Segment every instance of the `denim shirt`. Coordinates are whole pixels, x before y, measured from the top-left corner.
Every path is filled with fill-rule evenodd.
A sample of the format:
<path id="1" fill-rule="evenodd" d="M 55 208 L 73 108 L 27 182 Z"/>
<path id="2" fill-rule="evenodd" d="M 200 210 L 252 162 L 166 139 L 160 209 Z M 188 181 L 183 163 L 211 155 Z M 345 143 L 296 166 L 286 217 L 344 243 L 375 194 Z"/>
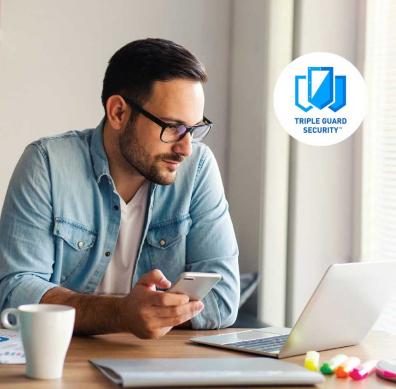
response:
<path id="1" fill-rule="evenodd" d="M 103 144 L 103 120 L 96 129 L 69 132 L 56 136 L 41 139 L 27 146 L 15 169 L 9 185 L 0 220 L 0 309 L 31 303 L 39 303 L 44 293 L 53 287 L 60 286 L 82 293 L 93 293 L 104 275 L 115 248 L 120 226 L 120 199 L 110 174 L 108 161 Z M 219 272 L 223 277 L 203 301 L 206 308 L 192 320 L 193 328 L 211 329 L 229 326 L 236 320 L 239 298 L 238 249 L 218 167 L 212 152 L 203 143 L 193 143 L 193 153 L 180 165 L 175 183 L 165 186 L 150 183 L 147 215 L 132 281 L 132 287 L 143 274 L 153 269 L 159 269 L 173 283 L 183 271 L 201 272 Z"/>

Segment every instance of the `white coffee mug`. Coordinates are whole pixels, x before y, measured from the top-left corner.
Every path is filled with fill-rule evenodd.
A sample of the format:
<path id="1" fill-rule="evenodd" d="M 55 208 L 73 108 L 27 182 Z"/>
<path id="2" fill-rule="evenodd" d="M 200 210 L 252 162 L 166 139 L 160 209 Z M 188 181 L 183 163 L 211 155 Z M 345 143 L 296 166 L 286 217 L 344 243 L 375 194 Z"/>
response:
<path id="1" fill-rule="evenodd" d="M 9 308 L 4 310 L 1 314 L 1 322 L 4 327 L 9 329 L 20 330 L 26 359 L 26 375 L 31 378 L 42 379 L 57 379 L 62 377 L 63 367 L 65 358 L 73 332 L 75 316 L 75 309 L 71 307 L 63 305 L 41 304 L 33 304 L 29 305 L 22 305 L 17 308 Z M 16 319 L 16 324 L 9 323 L 9 315 L 14 315 Z"/>

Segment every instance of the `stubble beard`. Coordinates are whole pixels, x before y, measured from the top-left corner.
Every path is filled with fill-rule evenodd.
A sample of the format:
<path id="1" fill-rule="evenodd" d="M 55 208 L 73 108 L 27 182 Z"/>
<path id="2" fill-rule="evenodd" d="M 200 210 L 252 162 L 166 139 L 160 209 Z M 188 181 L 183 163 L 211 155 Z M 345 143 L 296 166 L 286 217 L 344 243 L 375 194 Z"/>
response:
<path id="1" fill-rule="evenodd" d="M 159 185 L 169 185 L 174 183 L 177 174 L 176 171 L 172 172 L 164 167 L 162 170 L 158 163 L 164 159 L 173 160 L 181 162 L 184 158 L 179 155 L 166 155 L 162 154 L 155 156 L 153 162 L 149 154 L 138 141 L 134 124 L 129 121 L 123 133 L 119 139 L 119 146 L 121 154 L 131 167 L 138 172 L 148 180 Z"/>

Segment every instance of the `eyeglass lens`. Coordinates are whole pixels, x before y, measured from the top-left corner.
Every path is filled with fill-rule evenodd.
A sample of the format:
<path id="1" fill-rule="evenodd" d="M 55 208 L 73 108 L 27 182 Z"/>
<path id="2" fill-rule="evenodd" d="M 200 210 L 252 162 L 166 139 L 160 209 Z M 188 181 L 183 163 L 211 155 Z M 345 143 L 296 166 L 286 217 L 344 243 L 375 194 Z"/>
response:
<path id="1" fill-rule="evenodd" d="M 168 142 L 176 141 L 181 139 L 189 130 L 183 125 L 175 127 L 166 127 L 163 132 L 162 137 L 163 141 Z M 207 134 L 210 129 L 210 125 L 205 124 L 193 127 L 190 132 L 194 140 L 201 140 Z"/>

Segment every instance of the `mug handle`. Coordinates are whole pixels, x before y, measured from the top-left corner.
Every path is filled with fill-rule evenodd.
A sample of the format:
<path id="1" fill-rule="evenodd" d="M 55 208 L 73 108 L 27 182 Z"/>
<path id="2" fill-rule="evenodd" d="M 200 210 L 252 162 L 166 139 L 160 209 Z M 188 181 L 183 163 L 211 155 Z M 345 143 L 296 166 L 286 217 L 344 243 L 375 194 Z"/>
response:
<path id="1" fill-rule="evenodd" d="M 19 329 L 19 325 L 18 310 L 15 308 L 7 308 L 1 312 L 1 322 L 4 327 L 8 329 L 17 330 Z M 10 314 L 14 315 L 16 318 L 16 324 L 11 324 L 9 321 L 9 316 Z"/>

